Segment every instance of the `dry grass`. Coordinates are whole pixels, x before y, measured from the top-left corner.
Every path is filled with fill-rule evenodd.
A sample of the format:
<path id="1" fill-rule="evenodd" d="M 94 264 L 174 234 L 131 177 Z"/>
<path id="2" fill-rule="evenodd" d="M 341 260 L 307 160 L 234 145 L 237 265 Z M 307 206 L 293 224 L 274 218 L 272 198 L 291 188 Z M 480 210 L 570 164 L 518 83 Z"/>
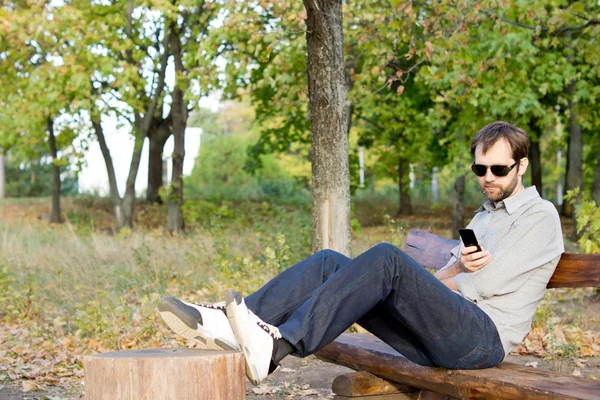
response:
<path id="1" fill-rule="evenodd" d="M 127 235 L 114 235 L 109 228 L 111 221 L 106 211 L 106 202 L 93 199 L 63 201 L 63 211 L 72 217 L 63 225 L 51 225 L 37 217 L 47 212 L 48 200 L 0 201 L 0 311 L 0 378 L 28 384 L 73 386 L 81 382 L 81 356 L 95 352 L 130 348 L 193 345 L 173 336 L 165 327 L 155 311 L 156 302 L 162 295 L 171 295 L 195 301 L 222 300 L 225 290 L 235 287 L 246 293 L 253 291 L 280 270 L 308 255 L 310 231 L 305 210 L 266 204 L 233 205 L 223 211 L 224 217 L 208 227 L 196 222 L 188 235 L 170 237 L 158 224 L 164 212 L 160 207 L 139 206 L 136 217 L 147 224 Z M 596 291 L 587 289 L 549 291 L 536 316 L 535 329 L 521 352 L 553 358 L 571 358 L 600 354 L 600 313 Z M 355 256 L 382 240 L 401 245 L 409 228 L 425 228 L 448 237 L 444 211 L 400 219 L 395 223 L 380 215 L 383 225 L 365 226 L 352 236 Z"/>

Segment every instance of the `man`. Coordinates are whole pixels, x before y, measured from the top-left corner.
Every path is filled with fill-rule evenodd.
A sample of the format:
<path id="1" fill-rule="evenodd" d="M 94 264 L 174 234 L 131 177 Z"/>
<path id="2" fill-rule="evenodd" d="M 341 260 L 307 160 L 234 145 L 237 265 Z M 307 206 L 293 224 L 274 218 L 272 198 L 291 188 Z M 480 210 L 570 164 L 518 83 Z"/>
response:
<path id="1" fill-rule="evenodd" d="M 524 188 L 522 178 L 528 167 L 529 140 L 525 131 L 505 122 L 493 122 L 476 133 L 471 145 L 474 162 L 471 167 L 478 179 L 482 192 L 488 200 L 476 213 L 468 228 L 473 229 L 481 246 L 481 252 L 474 246 L 453 248 L 451 262 L 434 276 L 395 246 L 385 243 L 379 244 L 353 259 L 329 250 L 318 252 L 281 273 L 255 293 L 245 298 L 235 291 L 229 291 L 225 305 L 195 305 L 167 297 L 158 302 L 161 316 L 176 333 L 198 342 L 207 348 L 240 349 L 245 355 L 247 377 L 256 385 L 277 367 L 282 358 L 290 354 L 305 356 L 313 353 L 330 342 L 356 322 L 411 360 L 422 365 L 459 369 L 487 368 L 499 364 L 527 335 L 537 305 L 564 249 L 559 217 L 553 205 L 541 198 L 534 187 Z"/>

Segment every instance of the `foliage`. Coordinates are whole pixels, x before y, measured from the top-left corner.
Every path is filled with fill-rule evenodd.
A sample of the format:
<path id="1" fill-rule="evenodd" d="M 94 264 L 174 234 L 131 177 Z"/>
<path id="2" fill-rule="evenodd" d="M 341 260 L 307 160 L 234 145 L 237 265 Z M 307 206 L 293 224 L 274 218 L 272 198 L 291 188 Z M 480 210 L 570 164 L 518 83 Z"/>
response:
<path id="1" fill-rule="evenodd" d="M 185 178 L 186 197 L 214 200 L 255 200 L 267 198 L 279 201 L 290 201 L 308 199 L 308 193 L 294 178 L 273 155 L 266 155 L 262 157 L 263 167 L 253 174 L 247 171 L 245 167 L 248 157 L 246 150 L 250 142 L 248 138 L 240 136 L 219 136 L 213 137 L 203 134 L 203 142 L 193 170 L 190 176 Z"/>
<path id="2" fill-rule="evenodd" d="M 6 186 L 6 197 L 34 197 L 51 196 L 53 189 L 52 185 L 53 179 L 52 163 L 49 157 L 42 158 L 44 159 L 35 160 L 31 163 L 18 163 L 8 157 L 7 160 L 9 160 L 5 166 Z M 61 181 L 61 196 L 75 196 L 78 192 L 78 181 L 76 176 L 71 173 L 67 172 L 63 174 Z"/>
<path id="3" fill-rule="evenodd" d="M 574 204 L 577 221 L 577 232 L 581 249 L 585 253 L 600 254 L 600 206 L 594 201 L 590 197 L 587 193 L 580 199 L 580 190 L 577 188 L 567 193 L 564 199 Z"/>

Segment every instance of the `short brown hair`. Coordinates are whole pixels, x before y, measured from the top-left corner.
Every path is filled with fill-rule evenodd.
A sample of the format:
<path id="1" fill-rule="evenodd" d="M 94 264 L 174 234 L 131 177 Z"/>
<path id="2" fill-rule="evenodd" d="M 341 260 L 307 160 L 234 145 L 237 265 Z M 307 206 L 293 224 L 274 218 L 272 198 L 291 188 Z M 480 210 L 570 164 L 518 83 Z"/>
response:
<path id="1" fill-rule="evenodd" d="M 496 121 L 489 124 L 477 132 L 471 143 L 470 151 L 473 157 L 478 146 L 482 144 L 482 152 L 485 154 L 499 139 L 505 139 L 509 142 L 512 152 L 513 159 L 517 161 L 527 156 L 530 144 L 528 134 L 522 129 L 510 123 L 502 121 Z"/>

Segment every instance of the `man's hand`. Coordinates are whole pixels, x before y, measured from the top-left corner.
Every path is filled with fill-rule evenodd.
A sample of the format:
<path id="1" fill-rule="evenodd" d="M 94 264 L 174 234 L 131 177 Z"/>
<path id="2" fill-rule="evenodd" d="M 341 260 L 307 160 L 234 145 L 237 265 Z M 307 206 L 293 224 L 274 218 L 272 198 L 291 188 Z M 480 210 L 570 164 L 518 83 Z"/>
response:
<path id="1" fill-rule="evenodd" d="M 465 272 L 474 272 L 484 267 L 490 263 L 492 259 L 490 252 L 486 250 L 482 247 L 480 252 L 476 252 L 478 247 L 474 246 L 463 247 L 462 250 L 460 260 L 460 265 L 461 269 Z"/>

